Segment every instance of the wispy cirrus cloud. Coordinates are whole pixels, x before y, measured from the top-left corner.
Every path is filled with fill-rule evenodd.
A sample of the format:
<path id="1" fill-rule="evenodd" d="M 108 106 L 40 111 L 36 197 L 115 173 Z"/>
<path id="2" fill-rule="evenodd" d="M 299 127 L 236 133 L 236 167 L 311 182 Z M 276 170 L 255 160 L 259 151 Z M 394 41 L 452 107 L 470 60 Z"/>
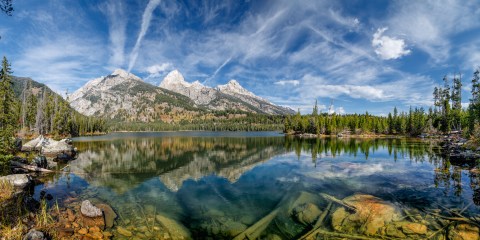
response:
<path id="1" fill-rule="evenodd" d="M 119 1 L 110 0 L 102 5 L 99 9 L 106 15 L 108 23 L 109 39 L 109 47 L 111 54 L 109 61 L 109 63 L 112 67 L 117 68 L 122 67 L 125 62 L 125 46 L 127 35 L 126 37 L 127 17 L 125 11 L 125 7 L 123 3 Z"/>
<path id="2" fill-rule="evenodd" d="M 136 61 L 138 56 L 138 52 L 141 45 L 143 39 L 149 27 L 152 16 L 152 14 L 156 7 L 160 4 L 161 0 L 150 0 L 147 5 L 143 14 L 141 26 L 135 45 L 130 55 L 129 65 L 128 66 L 128 71 L 129 73 L 132 69 Z"/>
<path id="3" fill-rule="evenodd" d="M 474 1 L 462 2 L 450 0 L 435 1 L 431 0 L 411 2 L 393 1 L 377 4 L 361 0 L 357 5 L 342 1 L 308 0 L 299 2 L 286 0 L 270 1 L 153 1 L 111 1 L 101 4 L 81 1 L 65 2 L 51 0 L 40 3 L 18 3 L 15 17 L 0 20 L 0 29 L 7 29 L 5 38 L 0 41 L 0 53 L 10 54 L 17 74 L 29 75 L 58 89 L 74 88 L 117 67 L 125 67 L 152 82 L 158 81 L 175 67 L 179 69 L 188 81 L 198 80 L 212 86 L 234 79 L 253 92 L 276 103 L 311 111 L 315 98 L 326 104 L 331 99 L 346 112 L 363 111 L 370 108 L 379 114 L 392 105 L 407 107 L 415 104 L 429 106 L 434 79 L 453 70 L 471 71 L 480 56 L 477 40 L 480 34 L 480 3 Z"/>

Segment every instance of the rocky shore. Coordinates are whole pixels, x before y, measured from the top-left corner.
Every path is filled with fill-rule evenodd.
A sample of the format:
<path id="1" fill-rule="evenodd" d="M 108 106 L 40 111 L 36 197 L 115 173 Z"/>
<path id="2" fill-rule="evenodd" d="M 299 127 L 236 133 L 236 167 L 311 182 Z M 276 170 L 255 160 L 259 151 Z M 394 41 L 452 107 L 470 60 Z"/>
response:
<path id="1" fill-rule="evenodd" d="M 458 133 L 453 133 L 455 134 L 450 134 L 444 137 L 443 138 L 441 143 L 443 154 L 447 157 L 452 161 L 463 163 L 468 163 L 475 164 L 475 161 L 480 159 L 480 145 L 476 144 L 472 141 L 464 138 Z"/>

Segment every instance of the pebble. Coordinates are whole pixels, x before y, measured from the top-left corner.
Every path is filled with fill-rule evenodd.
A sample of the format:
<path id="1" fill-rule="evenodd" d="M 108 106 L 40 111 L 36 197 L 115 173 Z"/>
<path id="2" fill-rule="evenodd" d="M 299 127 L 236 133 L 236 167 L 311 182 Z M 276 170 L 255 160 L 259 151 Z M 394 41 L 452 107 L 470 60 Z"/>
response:
<path id="1" fill-rule="evenodd" d="M 133 235 L 132 232 L 131 232 L 128 230 L 124 228 L 119 226 L 118 228 L 117 226 L 117 232 L 122 235 L 127 237 L 131 237 Z"/>
<path id="2" fill-rule="evenodd" d="M 88 230 L 85 228 L 81 228 L 78 232 L 79 234 L 84 235 L 88 233 Z"/>

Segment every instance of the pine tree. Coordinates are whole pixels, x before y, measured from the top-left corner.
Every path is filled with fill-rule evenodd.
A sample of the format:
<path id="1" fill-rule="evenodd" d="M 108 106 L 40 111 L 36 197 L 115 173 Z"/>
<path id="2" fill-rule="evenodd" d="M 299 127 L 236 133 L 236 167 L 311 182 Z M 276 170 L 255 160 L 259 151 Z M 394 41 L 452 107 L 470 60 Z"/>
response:
<path id="1" fill-rule="evenodd" d="M 9 153 L 12 149 L 13 140 L 15 128 L 17 127 L 18 119 L 18 115 L 16 107 L 16 102 L 15 95 L 13 89 L 13 83 L 11 77 L 12 71 L 9 63 L 6 57 L 3 57 L 2 63 L 2 67 L 0 71 L 0 154 L 5 154 Z"/>
<path id="2" fill-rule="evenodd" d="M 480 122 L 480 66 L 474 73 L 472 80 L 472 86 L 471 93 L 472 97 L 470 100 L 470 104 L 468 110 L 469 118 L 468 116 L 469 131 L 471 135 L 476 127 L 474 126 Z"/>

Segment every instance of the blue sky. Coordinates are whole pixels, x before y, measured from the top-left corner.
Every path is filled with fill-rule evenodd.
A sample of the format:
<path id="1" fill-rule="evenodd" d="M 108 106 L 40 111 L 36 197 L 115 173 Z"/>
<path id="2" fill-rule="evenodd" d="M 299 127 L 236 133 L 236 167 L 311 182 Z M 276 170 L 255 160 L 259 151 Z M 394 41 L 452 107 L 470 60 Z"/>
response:
<path id="1" fill-rule="evenodd" d="M 16 76 L 27 76 L 46 84 L 58 92 L 73 92 L 91 79 L 107 75 L 117 68 L 124 68 L 156 85 L 170 70 L 179 69 L 189 82 L 197 80 L 209 86 L 224 84 L 232 78 L 256 94 L 278 104 L 310 112 L 316 98 L 324 112 L 333 100 L 336 112 L 386 114 L 395 106 L 406 111 L 409 106 L 430 106 L 434 86 L 440 84 L 443 75 L 462 71 L 464 79 L 463 102 L 468 102 L 470 80 L 475 67 L 480 65 L 480 1 L 369 1 L 347 0 L 343 1 L 239 0 L 225 1 L 174 1 L 170 0 L 108 1 L 15 0 L 13 16 L 0 15 L 0 55 L 8 56 Z"/>

